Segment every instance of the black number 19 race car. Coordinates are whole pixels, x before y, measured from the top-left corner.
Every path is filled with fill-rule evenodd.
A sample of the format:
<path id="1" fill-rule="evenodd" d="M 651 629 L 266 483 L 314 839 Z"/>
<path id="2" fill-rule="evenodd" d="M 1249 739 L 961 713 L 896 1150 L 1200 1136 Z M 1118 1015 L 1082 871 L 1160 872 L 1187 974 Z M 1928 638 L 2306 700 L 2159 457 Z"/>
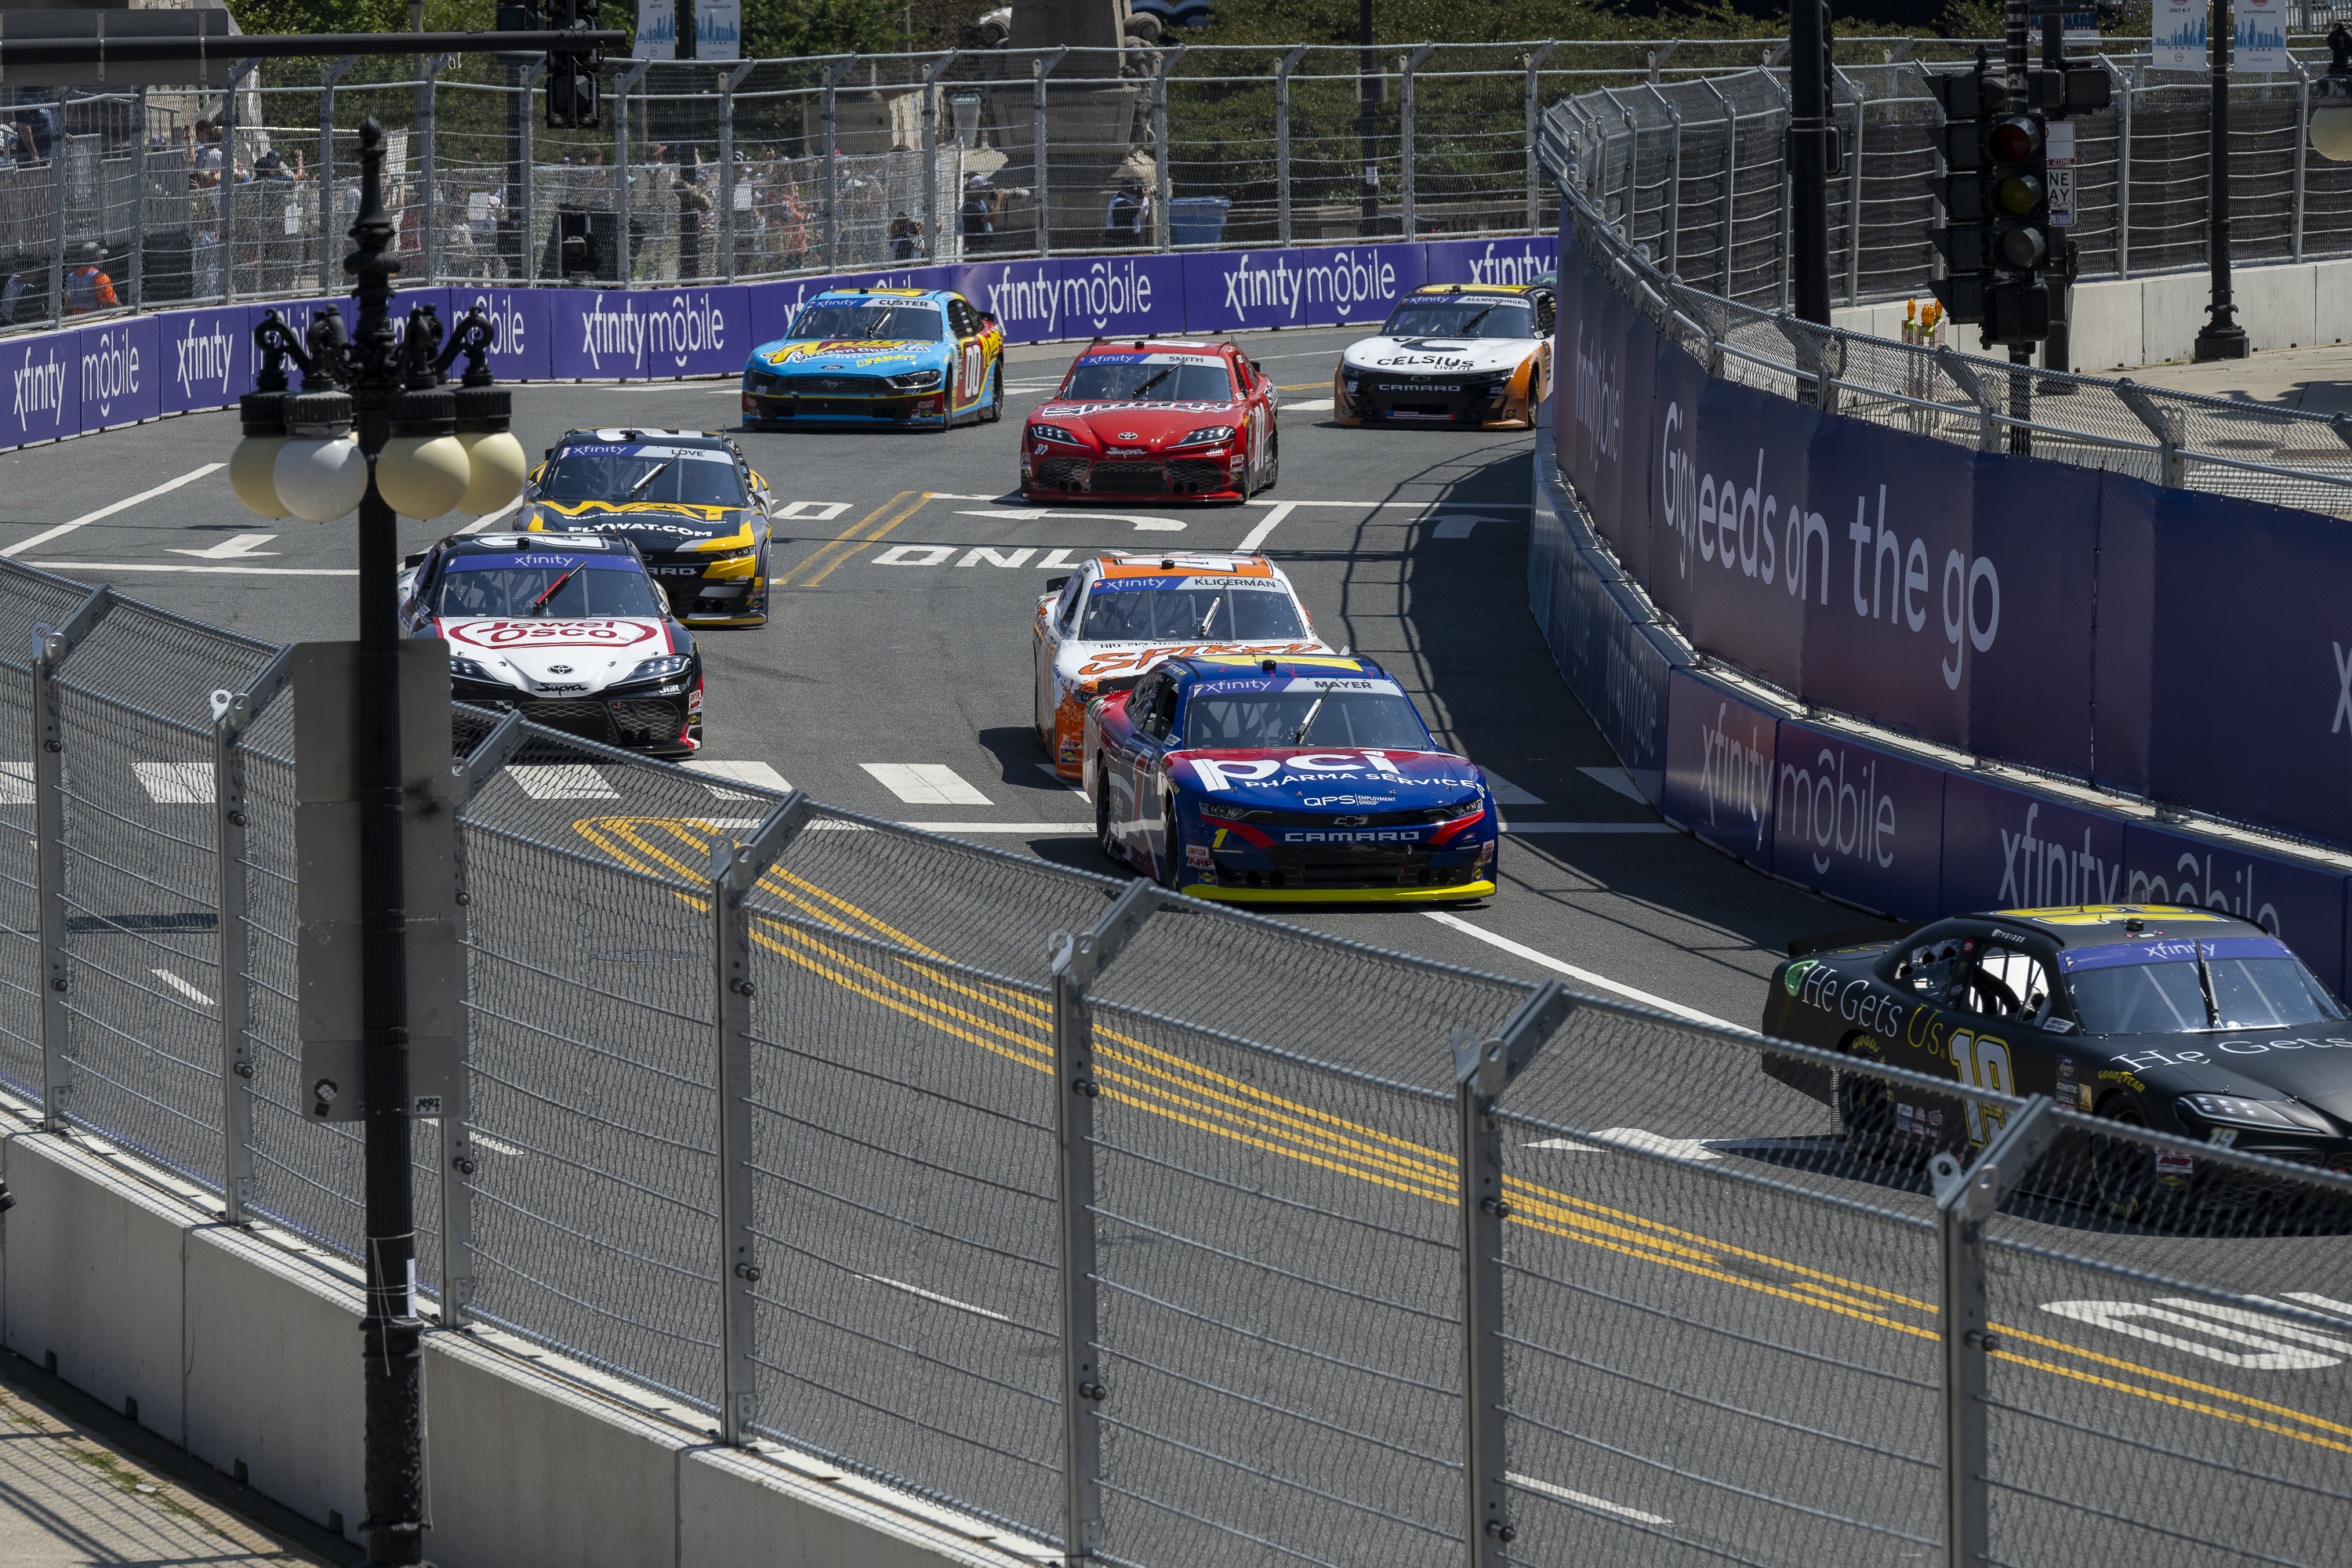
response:
<path id="1" fill-rule="evenodd" d="M 2262 927 L 2219 911 L 2188 907 L 2114 905 L 2006 910 L 1940 920 L 1899 939 L 1801 953 L 1776 969 L 1760 1026 L 1766 1035 L 2013 1095 L 2047 1094 L 2067 1108 L 2219 1146 L 2336 1172 L 2352 1171 L 2352 1032 L 2344 1011 L 2290 951 Z M 1767 1057 L 1766 1071 L 1833 1105 L 1855 1146 L 1926 1157 L 1982 1145 L 2000 1131 L 1993 1114 L 1860 1073 L 1831 1076 L 1803 1063 Z M 2158 1150 L 2140 1179 L 2186 1187 L 2196 1174 L 2194 1155 Z"/>

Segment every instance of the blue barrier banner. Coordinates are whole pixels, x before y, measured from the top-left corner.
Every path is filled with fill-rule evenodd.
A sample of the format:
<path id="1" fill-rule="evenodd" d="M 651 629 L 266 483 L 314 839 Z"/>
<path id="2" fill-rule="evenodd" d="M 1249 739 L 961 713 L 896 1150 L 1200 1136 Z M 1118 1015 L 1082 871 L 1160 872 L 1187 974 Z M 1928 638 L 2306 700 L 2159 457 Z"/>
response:
<path id="1" fill-rule="evenodd" d="M 160 409 L 163 372 L 161 361 L 162 321 L 155 316 L 119 319 L 101 326 L 84 329 L 76 334 L 79 384 L 79 427 L 87 432 L 157 417 Z"/>
<path id="2" fill-rule="evenodd" d="M 1195 332 L 1382 321 L 1396 300 L 1428 280 L 1423 246 L 1412 242 L 1390 245 L 1191 253 L 1183 256 L 1185 330 Z"/>
<path id="3" fill-rule="evenodd" d="M 1602 650 L 1600 702 L 1587 705 L 1635 785 L 1653 804 L 1664 801 L 1670 739 L 1671 674 L 1687 664 L 1687 657 L 1663 632 L 1628 618 L 1622 593 L 1604 574 L 1605 563 L 1592 552 L 1579 551 L 1580 569 L 1585 580 L 1584 600 L 1595 629 L 1590 634 Z"/>
<path id="4" fill-rule="evenodd" d="M 2124 901 L 2198 905 L 2242 916 L 2269 930 L 2305 960 L 2323 982 L 2340 995 L 2344 988 L 2346 879 L 2339 874 L 2247 851 L 2207 838 L 2134 822 L 2125 835 Z"/>
<path id="5" fill-rule="evenodd" d="M 171 312 L 162 318 L 160 413 L 169 414 L 235 405 L 245 391 L 253 389 L 250 314 L 245 306 Z"/>
<path id="6" fill-rule="evenodd" d="M 2117 816 L 2070 806 L 1981 778 L 1953 772 L 1945 780 L 1942 910 L 1954 912 L 2126 901 L 2126 820 Z"/>
<path id="7" fill-rule="evenodd" d="M 1184 257 L 1136 252 L 1125 256 L 971 264 L 942 269 L 950 280 L 940 286 L 952 288 L 996 318 L 1009 342 L 1033 342 L 1073 339 L 1173 335 L 1186 331 Z"/>
<path id="8" fill-rule="evenodd" d="M 1477 239 L 1425 241 L 1425 280 L 1432 284 L 1529 284 L 1556 268 L 1559 243 L 1555 236 L 1540 235 L 1503 240 Z"/>
<path id="9" fill-rule="evenodd" d="M 1980 754 L 2086 779 L 2092 771 L 2094 624 L 2103 607 L 2096 593 L 2106 475 L 2067 464 L 1980 454 L 1974 458 L 1973 514 L 1965 572 L 1967 624 L 1961 625 L 1962 564 L 1948 554 L 1929 563 L 1937 584 L 1937 604 L 1927 631 L 1938 638 L 1937 673 L 1949 680 L 1945 659 L 1962 661 L 1966 746 Z M 1901 435 L 1901 467 L 1927 478 L 1913 460 L 1923 448 L 1953 449 L 1948 443 Z M 1886 721 L 1902 725 L 1900 714 L 1890 708 Z"/>
<path id="10" fill-rule="evenodd" d="M 1776 776 L 1773 784 L 1774 871 L 1788 880 L 1873 910 L 1892 913 L 1943 909 L 1941 868 L 1945 809 L 1945 774 L 1940 768 L 1797 721 L 1780 724 Z"/>
<path id="11" fill-rule="evenodd" d="M 2155 688 L 2151 659 L 2156 645 L 2154 516 L 2160 489 L 2143 480 L 2111 474 L 2101 477 L 2097 622 L 2094 633 L 2094 783 L 2141 795 L 2148 793 L 2148 742 Z"/>
<path id="12" fill-rule="evenodd" d="M 79 433 L 81 381 L 76 332 L 59 332 L 26 339 L 0 347 L 0 365 L 5 365 L 11 385 L 7 419 L 0 427 L 0 447 L 54 439 Z"/>
<path id="13" fill-rule="evenodd" d="M 753 331 L 747 290 L 740 285 L 662 290 L 568 291 L 551 300 L 551 376 L 560 379 L 650 379 L 740 372 L 751 348 Z"/>
<path id="14" fill-rule="evenodd" d="M 1774 865 L 1773 810 L 1779 715 L 1748 703 L 1726 686 L 1677 668 L 1670 673 L 1664 781 L 1658 806 L 1666 819 L 1748 864 L 1770 872 Z"/>
<path id="15" fill-rule="evenodd" d="M 445 326 L 452 329 L 467 310 L 478 309 L 490 320 L 494 343 L 488 362 L 492 374 L 501 382 L 545 381 L 551 375 L 551 337 L 549 290 L 455 286 L 446 290 L 448 304 L 444 312 Z"/>

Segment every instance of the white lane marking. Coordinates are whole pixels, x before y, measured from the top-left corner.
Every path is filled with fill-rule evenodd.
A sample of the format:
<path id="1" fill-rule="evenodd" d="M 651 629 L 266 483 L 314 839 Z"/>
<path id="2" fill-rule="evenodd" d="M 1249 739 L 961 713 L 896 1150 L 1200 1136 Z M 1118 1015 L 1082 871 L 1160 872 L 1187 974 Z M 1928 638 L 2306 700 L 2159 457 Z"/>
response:
<path id="1" fill-rule="evenodd" d="M 1483 771 L 1494 799 L 1499 804 L 1512 805 L 1538 805 L 1546 804 L 1543 800 L 1507 780 L 1489 767 L 1484 767 Z"/>
<path id="2" fill-rule="evenodd" d="M 1693 1139 L 1672 1139 L 1637 1128 L 1620 1127 L 1599 1130 L 1595 1136 L 1677 1159 L 1698 1162 L 1720 1161 L 1723 1157 L 1705 1141 Z M 1550 1139 L 1526 1145 L 1529 1148 L 1580 1152 L 1616 1152 L 1606 1144 L 1566 1139 Z"/>
<path id="3" fill-rule="evenodd" d="M 591 763 L 510 765 L 504 770 L 533 799 L 547 801 L 617 798 L 620 793 L 610 785 Z"/>
<path id="4" fill-rule="evenodd" d="M 925 805 L 992 805 L 989 798 L 944 764 L 864 763 L 860 766 L 902 802 Z"/>
<path id="5" fill-rule="evenodd" d="M 1583 766 L 1578 770 L 1606 787 L 1639 804 L 1646 805 L 1651 804 L 1633 783 L 1626 770 L 1619 766 Z"/>
<path id="6" fill-rule="evenodd" d="M 2218 1315 L 2228 1310 L 2168 1298 L 2161 1306 L 2118 1300 L 2079 1300 L 2042 1302 L 2041 1310 L 2242 1370 L 2312 1370 L 2338 1364 L 2343 1358 L 2283 1341 L 2317 1342 L 2339 1350 L 2348 1348 L 2342 1342 L 2292 1325 L 2263 1320 L 2252 1313 L 2242 1315 L 2262 1324 L 2263 1334 L 2248 1333 L 2167 1308 L 2188 1305 Z M 2231 1350 L 2140 1325 L 2146 1321 L 2161 1322 L 2244 1349 Z"/>
<path id="7" fill-rule="evenodd" d="M 734 762 L 697 759 L 682 764 L 692 770 L 782 793 L 789 791 L 792 786 L 769 763 L 756 761 Z M 707 786 L 714 796 L 725 800 L 744 800 L 757 797 L 711 784 Z"/>
<path id="8" fill-rule="evenodd" d="M 868 1279 L 883 1286 L 968 1313 L 998 1321 L 1010 1323 L 1014 1321 L 1006 1315 L 889 1278 L 877 1275 L 864 1275 Z"/>
<path id="9" fill-rule="evenodd" d="M 35 804 L 32 764 L 0 763 L 0 805 L 27 805 Z"/>
<path id="10" fill-rule="evenodd" d="M 518 496 L 515 500 L 489 513 L 481 515 L 473 521 L 456 531 L 458 536 L 473 535 L 488 530 L 490 526 L 520 507 L 524 498 Z"/>
<path id="11" fill-rule="evenodd" d="M 1038 837 L 1066 835 L 1093 836 L 1092 824 L 1045 822 L 902 821 L 898 826 L 935 834 L 959 836 L 989 834 Z M 821 818 L 806 825 L 812 830 L 870 831 L 866 824 Z"/>
<path id="12" fill-rule="evenodd" d="M 199 549 L 167 547 L 169 552 L 204 559 L 220 560 L 277 555 L 282 552 L 258 550 L 257 546 L 273 541 L 278 535 L 241 533 L 210 546 Z"/>
<path id="13" fill-rule="evenodd" d="M 26 563 L 48 571 L 109 573 L 137 572 L 185 574 L 357 577 L 357 569 L 320 569 L 186 565 L 151 563 L 44 561 Z"/>
<path id="14" fill-rule="evenodd" d="M 189 983 L 166 969 L 154 967 L 150 972 L 176 991 L 201 1005 L 211 1006 L 215 1005 L 215 1000 Z"/>
<path id="15" fill-rule="evenodd" d="M 104 519 L 161 496 L 225 468 L 225 463 L 209 463 L 165 483 L 88 513 L 0 550 L 0 556 L 13 556 L 92 522 Z"/>
<path id="16" fill-rule="evenodd" d="M 991 501 L 1000 500 L 1000 496 L 992 494 L 962 494 L 948 492 L 925 492 L 927 500 L 940 500 L 979 501 Z"/>
<path id="17" fill-rule="evenodd" d="M 970 549 L 956 564 L 961 568 L 969 568 L 985 563 L 990 565 L 1001 568 L 1016 568 L 1024 564 L 1030 556 L 1037 552 L 1037 547 L 1025 547 L 1003 551 L 986 545 Z"/>
<path id="18" fill-rule="evenodd" d="M 1076 548 L 1086 553 L 1094 553 L 1086 547 L 1057 547 L 1045 558 L 1034 563 L 1036 568 L 1070 570 L 1082 565 L 1084 562 L 1074 562 L 1065 558 L 1070 549 Z"/>
<path id="19" fill-rule="evenodd" d="M 1499 829 L 1505 833 L 1522 836 L 1539 835 L 1612 835 L 1675 833 L 1675 829 L 1662 822 L 1613 823 L 1606 822 L 1516 822 L 1505 818 Z"/>
<path id="20" fill-rule="evenodd" d="M 2311 1309 L 2352 1319 L 2352 1303 L 2309 1292 L 2284 1292 L 2285 1298 Z"/>
<path id="21" fill-rule="evenodd" d="M 1673 1524 L 1673 1520 L 1564 1488 L 1521 1474 L 1507 1473 L 1507 1483 L 1642 1522 L 1662 1525 Z"/>
<path id="22" fill-rule="evenodd" d="M 1495 521 L 1473 516 L 1453 516 L 1437 520 L 1432 537 L 1438 539 L 1463 539 L 1470 537 L 1475 527 L 1481 521 Z"/>
<path id="23" fill-rule="evenodd" d="M 132 772 L 155 804 L 213 804 L 215 797 L 213 765 L 208 763 L 184 762 L 134 762 Z"/>
<path id="24" fill-rule="evenodd" d="M 1244 504 L 1262 507 L 1287 509 L 1303 506 L 1333 507 L 1363 510 L 1394 507 L 1409 507 L 1429 511 L 1438 510 L 1450 504 L 1457 505 L 1473 504 L 1485 510 L 1531 510 L 1531 503 L 1517 503 L 1502 501 L 1455 502 L 1450 503 L 1439 500 L 1335 500 L 1301 499 L 1278 501 L 1252 500 Z"/>
<path id="25" fill-rule="evenodd" d="M 500 1154 L 511 1156 L 521 1156 L 524 1151 L 494 1139 L 478 1131 L 473 1131 L 469 1133 L 470 1141 L 479 1146 Z"/>
<path id="26" fill-rule="evenodd" d="M 1476 939 L 1594 987 L 1628 998 L 1644 1005 L 1717 1027 L 1737 1028 L 1724 1020 L 1554 958 L 1533 948 L 1480 928 L 1447 911 L 1423 910 L 1424 916 L 1461 931 Z"/>
<path id="27" fill-rule="evenodd" d="M 849 510 L 849 503 L 797 500 L 788 503 L 781 510 L 771 513 L 773 520 L 793 520 L 821 522 L 833 521 Z"/>
<path id="28" fill-rule="evenodd" d="M 1083 511 L 1067 511 L 1057 509 L 1034 508 L 997 508 L 987 510 L 962 510 L 955 514 L 1000 520 L 1032 521 L 1058 517 L 1129 522 L 1138 531 L 1181 531 L 1188 526 L 1184 521 L 1160 517 Z"/>
<path id="29" fill-rule="evenodd" d="M 871 559 L 870 563 L 879 565 L 936 566 L 943 564 L 956 553 L 957 546 L 900 544 L 887 548 Z"/>
<path id="30" fill-rule="evenodd" d="M 1333 411 L 1335 407 L 1335 400 L 1331 398 L 1281 402 L 1277 406 L 1283 411 L 1316 412 Z"/>
<path id="31" fill-rule="evenodd" d="M 1236 553 L 1251 553 L 1260 549 L 1264 542 L 1297 506 L 1304 503 L 1294 501 L 1272 502 L 1266 516 L 1246 533 L 1236 548 Z"/>
<path id="32" fill-rule="evenodd" d="M 1055 763 L 1042 762 L 1034 764 L 1055 783 L 1083 796 L 1085 792 L 1079 781 L 1061 778 Z M 26 804 L 31 801 L 29 789 L 26 794 Z"/>

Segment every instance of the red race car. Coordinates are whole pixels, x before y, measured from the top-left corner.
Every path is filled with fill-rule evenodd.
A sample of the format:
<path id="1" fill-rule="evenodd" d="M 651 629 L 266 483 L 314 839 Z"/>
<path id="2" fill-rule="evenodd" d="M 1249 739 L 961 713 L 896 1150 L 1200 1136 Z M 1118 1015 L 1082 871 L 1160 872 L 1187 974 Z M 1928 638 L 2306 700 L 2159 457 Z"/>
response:
<path id="1" fill-rule="evenodd" d="M 1276 483 L 1279 459 L 1275 388 L 1264 372 L 1232 342 L 1108 342 L 1098 339 L 1074 363 L 1058 394 L 1030 415 L 1022 437 L 1021 490 L 1025 499 L 1043 500 L 1146 496 L 1240 502 Z"/>

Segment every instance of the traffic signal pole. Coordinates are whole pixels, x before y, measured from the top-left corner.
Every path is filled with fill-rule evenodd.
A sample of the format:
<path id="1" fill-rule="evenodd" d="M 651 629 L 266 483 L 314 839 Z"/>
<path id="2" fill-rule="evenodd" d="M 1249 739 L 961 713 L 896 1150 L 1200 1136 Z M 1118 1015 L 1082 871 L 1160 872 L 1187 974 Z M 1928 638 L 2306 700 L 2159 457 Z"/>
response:
<path id="1" fill-rule="evenodd" d="M 2006 81 L 2011 103 L 2021 104 L 2028 101 L 2028 9 L 2026 0 L 2007 0 L 2005 10 L 2005 50 Z M 2032 377 L 2012 371 L 2009 377 L 2009 414 L 2014 424 L 2011 426 L 2009 447 L 2012 453 L 2025 455 L 2031 452 L 2031 431 L 2024 426 L 2032 419 Z M 2011 366 L 2032 366 L 2033 356 L 2032 342 L 2011 342 L 2009 351 Z"/>
<path id="2" fill-rule="evenodd" d="M 2042 365 L 2045 370 L 2063 372 L 2071 371 L 2071 344 L 2070 323 L 2071 291 L 2076 266 L 2077 248 L 2071 238 L 2053 233 L 2053 259 L 2058 264 L 2049 278 L 2052 304 L 2050 331 L 2043 345 Z M 2043 15 L 2042 64 L 2046 71 L 2063 73 L 2065 67 L 2064 48 L 2065 19 L 2063 15 Z M 2063 121 L 2066 111 L 2063 106 L 2049 111 L 2050 121 Z M 2046 387 L 2045 392 L 2074 390 L 2070 384 Z"/>
<path id="3" fill-rule="evenodd" d="M 1790 34 L 1791 110 L 1788 154 L 1790 176 L 1794 315 L 1799 319 L 1827 327 L 1831 321 L 1827 184 L 1831 163 L 1830 138 L 1835 134 L 1829 119 L 1830 56 L 1827 0 L 1792 0 Z"/>

